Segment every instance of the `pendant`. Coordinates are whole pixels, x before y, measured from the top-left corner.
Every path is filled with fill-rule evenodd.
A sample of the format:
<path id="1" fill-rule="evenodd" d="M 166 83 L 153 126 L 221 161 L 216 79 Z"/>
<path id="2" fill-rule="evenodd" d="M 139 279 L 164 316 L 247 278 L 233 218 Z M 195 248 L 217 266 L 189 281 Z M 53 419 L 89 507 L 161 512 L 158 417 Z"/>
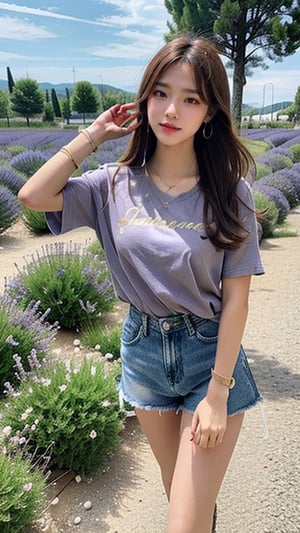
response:
<path id="1" fill-rule="evenodd" d="M 164 201 L 163 203 L 163 207 L 167 209 L 168 207 L 169 202 L 168 201 Z"/>

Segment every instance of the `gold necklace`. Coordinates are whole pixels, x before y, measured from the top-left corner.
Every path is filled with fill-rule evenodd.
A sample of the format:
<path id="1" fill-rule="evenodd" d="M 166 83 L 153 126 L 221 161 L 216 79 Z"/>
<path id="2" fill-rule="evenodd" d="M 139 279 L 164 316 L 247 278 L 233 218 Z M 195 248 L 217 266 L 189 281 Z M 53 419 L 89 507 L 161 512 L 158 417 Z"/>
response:
<path id="1" fill-rule="evenodd" d="M 159 180 L 165 188 L 166 186 L 166 191 L 162 191 L 167 194 L 171 190 L 175 188 L 183 178 L 187 177 L 191 172 L 194 167 L 195 160 L 194 162 L 193 160 L 193 166 L 190 167 L 189 170 L 178 179 L 175 184 L 170 185 L 165 184 L 161 177 L 159 173 L 154 169 L 154 173 L 159 179 Z M 173 196 L 175 197 L 167 201 L 162 201 L 162 203 L 163 207 L 167 209 L 169 207 L 169 203 L 175 200 L 176 196 Z M 151 178 L 151 175 L 148 169 L 147 165 L 145 165 L 146 174 Z"/>

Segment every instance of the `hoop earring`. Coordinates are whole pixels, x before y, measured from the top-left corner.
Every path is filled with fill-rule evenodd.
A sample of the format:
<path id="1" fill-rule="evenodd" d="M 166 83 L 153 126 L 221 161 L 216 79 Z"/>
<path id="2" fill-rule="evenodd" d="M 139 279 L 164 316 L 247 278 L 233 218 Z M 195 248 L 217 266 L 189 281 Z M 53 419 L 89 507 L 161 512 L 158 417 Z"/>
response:
<path id="1" fill-rule="evenodd" d="M 211 123 L 209 122 L 207 123 L 205 123 L 205 124 L 202 131 L 203 138 L 206 140 L 208 140 L 212 137 L 213 133 L 213 127 Z M 206 130 L 206 129 L 209 125 L 210 129 L 208 133 Z"/>

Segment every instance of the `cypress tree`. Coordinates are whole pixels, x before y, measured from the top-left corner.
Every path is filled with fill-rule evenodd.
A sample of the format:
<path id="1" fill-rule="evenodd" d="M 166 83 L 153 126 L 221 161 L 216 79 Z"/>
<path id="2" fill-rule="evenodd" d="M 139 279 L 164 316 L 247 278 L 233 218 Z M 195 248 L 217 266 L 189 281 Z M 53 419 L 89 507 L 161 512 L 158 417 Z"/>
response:
<path id="1" fill-rule="evenodd" d="M 10 67 L 7 67 L 7 71 L 8 89 L 10 94 L 12 94 L 15 83 L 11 72 Z"/>
<path id="2" fill-rule="evenodd" d="M 60 117 L 62 116 L 59 102 L 56 92 L 54 88 L 52 88 L 51 91 L 51 99 L 54 112 L 54 113 L 56 117 Z"/>

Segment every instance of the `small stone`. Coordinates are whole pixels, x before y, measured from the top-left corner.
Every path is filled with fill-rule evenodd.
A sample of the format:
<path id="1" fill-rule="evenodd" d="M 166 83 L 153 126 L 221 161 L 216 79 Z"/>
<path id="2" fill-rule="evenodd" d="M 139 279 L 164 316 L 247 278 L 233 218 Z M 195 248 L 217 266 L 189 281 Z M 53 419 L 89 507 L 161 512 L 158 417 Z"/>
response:
<path id="1" fill-rule="evenodd" d="M 75 477 L 75 481 L 76 483 L 80 483 L 82 480 L 82 479 L 80 475 L 76 475 Z"/>
<path id="2" fill-rule="evenodd" d="M 82 517 L 78 516 L 74 518 L 74 523 L 75 525 L 79 525 L 81 522 L 81 518 Z"/>
<path id="3" fill-rule="evenodd" d="M 86 501 L 84 504 L 84 509 L 86 510 L 90 510 L 92 507 L 92 502 L 90 501 Z"/>
<path id="4" fill-rule="evenodd" d="M 59 499 L 60 498 L 56 497 L 51 501 L 51 505 L 55 506 L 56 505 L 59 503 Z"/>

